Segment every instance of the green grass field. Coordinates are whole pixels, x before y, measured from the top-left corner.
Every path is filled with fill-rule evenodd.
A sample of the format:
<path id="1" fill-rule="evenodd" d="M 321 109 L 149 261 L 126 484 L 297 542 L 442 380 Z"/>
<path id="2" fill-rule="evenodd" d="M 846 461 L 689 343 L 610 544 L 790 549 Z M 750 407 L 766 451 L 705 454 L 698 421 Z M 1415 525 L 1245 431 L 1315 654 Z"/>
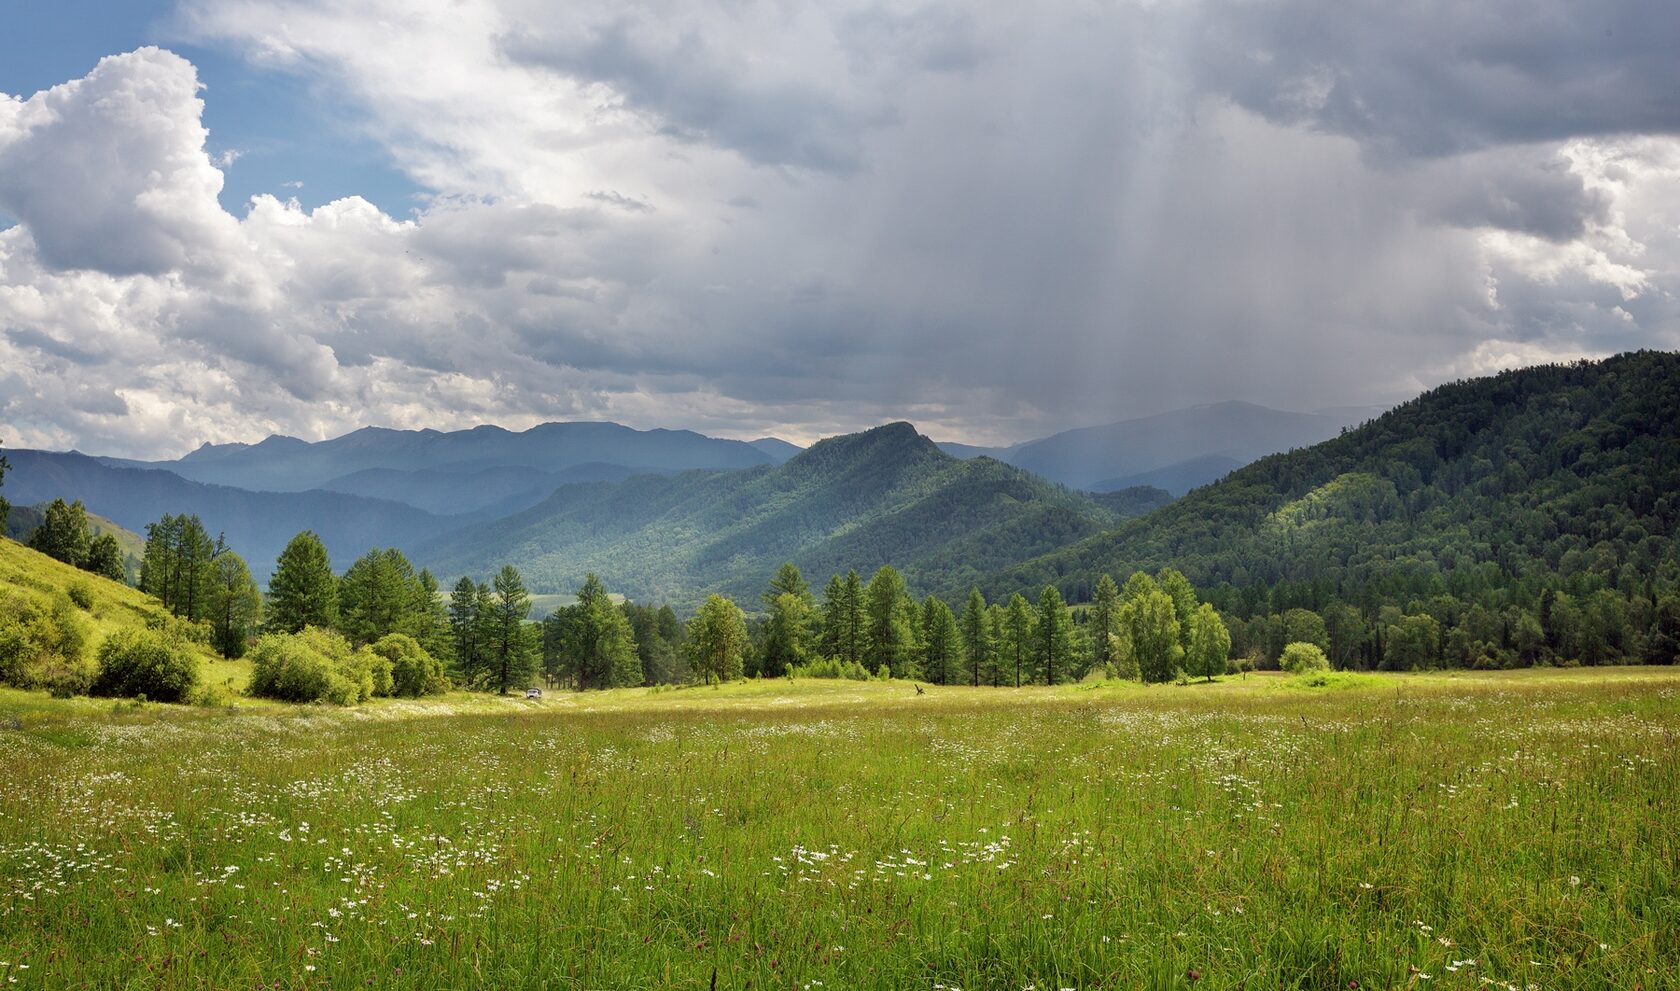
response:
<path id="1" fill-rule="evenodd" d="M 211 710 L 0 694 L 0 981 L 19 988 L 712 988 L 1252 988 L 1659 988 L 1680 986 L 1680 670 L 1619 669 L 1336 679 L 1319 689 L 1267 675 L 1194 686 L 1085 685 L 1023 690 L 914 689 L 906 683 L 751 683 L 725 688 L 553 695 L 541 702 L 462 696 L 343 710 L 258 704 Z"/>

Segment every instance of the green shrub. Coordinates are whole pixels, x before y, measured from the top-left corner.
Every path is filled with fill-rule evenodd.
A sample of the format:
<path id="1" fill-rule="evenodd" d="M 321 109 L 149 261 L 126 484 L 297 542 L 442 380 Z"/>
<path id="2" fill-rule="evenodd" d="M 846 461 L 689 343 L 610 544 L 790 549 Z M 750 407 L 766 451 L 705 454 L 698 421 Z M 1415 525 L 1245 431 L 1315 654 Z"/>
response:
<path id="1" fill-rule="evenodd" d="M 117 630 L 99 648 L 97 675 L 91 687 L 91 693 L 99 696 L 144 697 L 154 701 L 185 702 L 199 685 L 199 667 L 197 659 L 180 640 L 150 629 Z"/>
<path id="2" fill-rule="evenodd" d="M 857 662 L 840 660 L 836 658 L 815 658 L 804 664 L 789 665 L 787 672 L 788 678 L 835 679 L 865 681 L 870 680 L 871 676 L 867 669 Z"/>
<path id="3" fill-rule="evenodd" d="M 352 705 L 366 700 L 374 694 L 375 682 L 370 651 L 353 651 L 343 637 L 329 630 L 308 627 L 296 634 L 269 634 L 258 638 L 248 655 L 253 665 L 249 694 L 296 702 L 324 701 L 342 705 Z"/>
<path id="4" fill-rule="evenodd" d="M 1325 654 L 1317 645 L 1306 642 L 1295 642 L 1287 645 L 1280 657 L 1280 666 L 1282 670 L 1294 674 L 1304 674 L 1329 670 L 1330 666 Z"/>
<path id="5" fill-rule="evenodd" d="M 442 662 L 433 657 L 413 637 L 392 632 L 367 648 L 389 665 L 390 686 L 384 694 L 406 697 L 417 697 L 447 692 L 451 688 Z"/>
<path id="6" fill-rule="evenodd" d="M 84 581 L 74 581 L 67 588 L 68 598 L 77 606 L 84 611 L 93 609 L 93 595 L 91 587 Z"/>
<path id="7" fill-rule="evenodd" d="M 58 698 L 86 693 L 92 682 L 94 670 L 87 656 L 88 625 L 68 596 L 58 595 L 49 607 L 44 607 L 34 598 L 13 593 L 0 598 L 0 682 L 16 687 L 45 689 Z"/>

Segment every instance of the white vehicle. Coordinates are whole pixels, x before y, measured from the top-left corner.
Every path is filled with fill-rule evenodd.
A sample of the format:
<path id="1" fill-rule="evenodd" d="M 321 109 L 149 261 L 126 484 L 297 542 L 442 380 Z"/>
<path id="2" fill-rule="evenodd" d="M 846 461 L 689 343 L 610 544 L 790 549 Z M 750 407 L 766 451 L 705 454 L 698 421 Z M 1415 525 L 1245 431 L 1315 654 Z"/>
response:
<path id="1" fill-rule="evenodd" d="M 537 687 L 532 687 L 527 689 L 525 696 L 528 699 L 539 699 L 543 697 L 542 689 Z"/>

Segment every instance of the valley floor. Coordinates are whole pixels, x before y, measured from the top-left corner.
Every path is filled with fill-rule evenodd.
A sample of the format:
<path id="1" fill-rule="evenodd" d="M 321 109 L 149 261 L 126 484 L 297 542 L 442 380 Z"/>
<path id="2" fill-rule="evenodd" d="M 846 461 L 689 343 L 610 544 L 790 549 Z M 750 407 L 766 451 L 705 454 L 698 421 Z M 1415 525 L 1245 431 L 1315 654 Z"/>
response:
<path id="1" fill-rule="evenodd" d="M 1659 988 L 1680 986 L 1680 669 L 1620 669 L 1332 677 L 1322 688 L 1265 674 L 1195 686 L 1078 685 L 1014 691 L 815 681 L 507 699 L 464 695 L 343 710 L 251 703 L 220 711 L 0 693 L 0 982 L 15 988 L 962 988 Z"/>

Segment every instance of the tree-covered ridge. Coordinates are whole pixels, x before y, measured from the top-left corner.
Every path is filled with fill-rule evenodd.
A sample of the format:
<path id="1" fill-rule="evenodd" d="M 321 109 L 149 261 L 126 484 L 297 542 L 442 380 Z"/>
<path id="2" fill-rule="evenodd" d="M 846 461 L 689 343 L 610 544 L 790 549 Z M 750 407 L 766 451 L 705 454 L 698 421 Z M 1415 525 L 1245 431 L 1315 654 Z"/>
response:
<path id="1" fill-rule="evenodd" d="M 780 466 L 725 473 L 692 472 L 670 477 L 642 476 L 621 483 L 565 486 L 537 507 L 507 519 L 451 534 L 417 553 L 441 574 L 482 574 L 496 561 L 516 560 L 535 588 L 574 589 L 589 572 L 635 599 L 695 604 L 713 589 L 743 600 L 756 594 L 764 575 L 789 559 L 811 574 L 874 568 L 889 562 L 899 566 L 919 589 L 960 594 L 971 580 L 1114 525 L 1119 517 L 1096 501 L 986 457 L 965 462 L 947 455 L 905 422 L 820 442 Z"/>
<path id="2" fill-rule="evenodd" d="M 1680 500 L 1680 354 L 1641 352 L 1593 362 L 1531 368 L 1439 387 L 1332 441 L 1259 461 L 1143 518 L 997 574 L 982 586 L 993 596 L 1053 582 L 1077 601 L 1088 599 L 1099 573 L 1175 566 L 1236 619 L 1274 621 L 1293 607 L 1326 615 L 1352 608 L 1346 656 L 1380 654 L 1387 631 L 1404 634 L 1404 616 L 1427 617 L 1437 628 L 1422 633 L 1431 662 L 1474 662 L 1477 656 L 1533 661 L 1540 647 L 1587 662 L 1634 656 L 1649 644 L 1680 573 L 1676 526 Z M 1531 620 L 1541 626 L 1541 647 L 1519 642 Z M 1277 645 L 1280 634 L 1250 637 L 1248 646 Z M 1467 657 L 1450 657 L 1455 632 Z"/>

